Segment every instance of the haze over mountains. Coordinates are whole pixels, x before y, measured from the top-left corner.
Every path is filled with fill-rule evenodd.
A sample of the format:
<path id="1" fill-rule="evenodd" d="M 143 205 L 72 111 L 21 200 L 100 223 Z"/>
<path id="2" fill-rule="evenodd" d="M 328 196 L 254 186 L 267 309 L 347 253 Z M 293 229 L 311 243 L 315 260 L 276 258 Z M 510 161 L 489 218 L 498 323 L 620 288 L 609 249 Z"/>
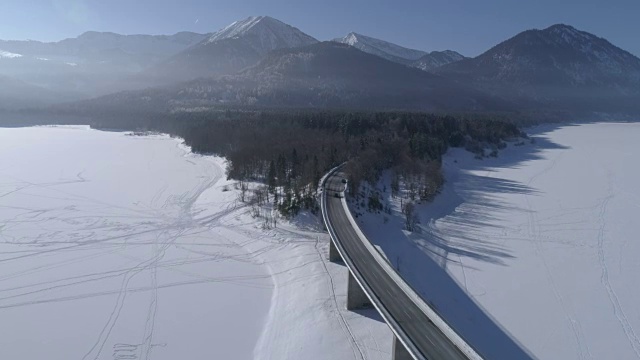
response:
<path id="1" fill-rule="evenodd" d="M 60 95 L 58 100 L 63 100 L 100 95 L 119 89 L 119 84 L 128 77 L 137 73 L 162 60 L 202 41 L 206 36 L 202 34 L 183 32 L 171 36 L 133 35 L 121 35 L 112 33 L 86 32 L 78 37 L 51 43 L 45 43 L 37 41 L 12 41 L 0 40 L 0 74 L 40 88 L 42 92 L 56 92 Z M 55 97 L 35 99 L 47 102 L 56 101 Z"/>
<path id="2" fill-rule="evenodd" d="M 168 110 L 224 106 L 341 108 L 446 111 L 526 111 L 532 110 L 639 114 L 640 110 L 640 59 L 596 36 L 565 25 L 556 25 L 543 30 L 527 30 L 474 58 L 466 58 L 453 50 L 433 51 L 414 50 L 354 32 L 331 42 L 321 42 L 296 28 L 264 15 L 237 21 L 211 34 L 179 33 L 171 36 L 125 35 L 89 32 L 75 38 L 53 43 L 29 41 L 0 41 L 0 74 L 4 89 L 0 94 L 0 108 L 17 108 L 34 105 L 81 99 L 109 93 L 115 94 L 85 102 L 81 106 L 162 109 Z M 25 91 L 26 86 L 39 91 Z"/>
<path id="3" fill-rule="evenodd" d="M 210 108 L 220 105 L 238 107 L 247 106 L 263 108 L 340 108 L 363 109 L 369 108 L 388 109 L 411 109 L 427 111 L 470 111 L 513 110 L 508 103 L 472 88 L 440 76 L 392 62 L 364 52 L 347 45 L 334 42 L 322 42 L 302 47 L 281 49 L 271 52 L 257 64 L 236 74 L 217 78 L 204 78 L 161 88 L 116 94 L 85 102 L 85 106 L 96 112 L 105 112 L 111 107 L 164 112 L 168 111 Z"/>

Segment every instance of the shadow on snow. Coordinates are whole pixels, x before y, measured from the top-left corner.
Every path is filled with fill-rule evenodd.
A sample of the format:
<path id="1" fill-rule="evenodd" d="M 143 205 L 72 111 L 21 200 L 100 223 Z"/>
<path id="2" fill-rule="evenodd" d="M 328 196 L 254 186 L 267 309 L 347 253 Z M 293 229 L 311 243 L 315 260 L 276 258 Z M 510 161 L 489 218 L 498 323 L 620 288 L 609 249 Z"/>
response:
<path id="1" fill-rule="evenodd" d="M 397 208 L 384 226 L 378 221 L 371 221 L 364 233 L 374 233 L 378 236 L 370 238 L 402 276 L 450 325 L 484 357 L 490 359 L 533 359 L 533 355 L 479 305 L 469 295 L 449 274 L 446 267 L 449 262 L 460 263 L 462 257 L 469 258 L 502 266 L 508 266 L 507 260 L 514 258 L 507 246 L 474 237 L 473 228 L 496 227 L 495 221 L 501 212 L 525 212 L 529 210 L 514 207 L 500 200 L 499 194 L 524 194 L 534 196 L 542 195 L 535 189 L 518 182 L 489 176 L 494 168 L 519 168 L 526 162 L 544 159 L 544 152 L 555 149 L 559 150 L 567 148 L 550 140 L 543 134 L 554 129 L 552 125 L 533 129 L 535 142 L 501 152 L 498 158 L 468 161 L 460 168 L 445 174 L 447 183 L 442 192 L 429 206 L 421 210 L 423 225 L 413 233 L 402 231 L 404 219 Z M 446 233 L 442 233 L 432 226 L 437 221 L 446 218 L 448 224 Z M 465 207 L 465 203 L 481 204 L 481 206 Z"/>

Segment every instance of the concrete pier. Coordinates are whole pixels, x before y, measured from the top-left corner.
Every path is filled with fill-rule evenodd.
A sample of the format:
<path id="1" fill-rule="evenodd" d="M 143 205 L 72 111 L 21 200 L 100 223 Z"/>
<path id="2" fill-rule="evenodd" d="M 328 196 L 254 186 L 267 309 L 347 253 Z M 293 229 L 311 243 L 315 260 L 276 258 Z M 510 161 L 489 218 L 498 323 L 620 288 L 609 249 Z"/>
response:
<path id="1" fill-rule="evenodd" d="M 394 335 L 394 338 L 392 348 L 392 360 L 413 360 L 413 358 L 409 353 L 403 344 L 398 340 L 397 336 Z"/>
<path id="2" fill-rule="evenodd" d="M 350 270 L 349 273 L 347 295 L 347 309 L 352 310 L 364 308 L 371 307 L 372 305 L 369 299 L 354 277 Z"/>
<path id="3" fill-rule="evenodd" d="M 330 241 L 329 252 L 329 261 L 334 262 L 344 261 L 343 260 L 340 255 L 334 242 L 330 238 L 329 243 Z"/>

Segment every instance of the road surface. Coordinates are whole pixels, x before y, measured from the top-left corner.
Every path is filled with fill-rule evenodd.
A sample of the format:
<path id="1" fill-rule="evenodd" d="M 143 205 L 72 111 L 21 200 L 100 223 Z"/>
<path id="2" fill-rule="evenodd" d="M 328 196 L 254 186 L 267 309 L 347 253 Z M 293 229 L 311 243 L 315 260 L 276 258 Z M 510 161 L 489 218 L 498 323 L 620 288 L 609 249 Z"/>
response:
<path id="1" fill-rule="evenodd" d="M 464 352 L 458 347 L 439 329 L 418 304 L 403 289 L 396 281 L 379 263 L 353 227 L 345 213 L 345 209 L 342 204 L 341 193 L 346 186 L 343 182 L 344 174 L 338 171 L 326 179 L 323 195 L 327 198 L 325 203 L 327 218 L 344 252 L 340 255 L 349 257 L 349 261 L 359 274 L 361 278 L 369 287 L 373 294 L 367 294 L 378 308 L 383 307 L 393 319 L 396 325 L 385 318 L 396 335 L 405 342 L 409 341 L 414 349 L 409 351 L 417 359 L 470 359 L 469 354 Z M 414 353 L 417 349 L 418 354 Z"/>

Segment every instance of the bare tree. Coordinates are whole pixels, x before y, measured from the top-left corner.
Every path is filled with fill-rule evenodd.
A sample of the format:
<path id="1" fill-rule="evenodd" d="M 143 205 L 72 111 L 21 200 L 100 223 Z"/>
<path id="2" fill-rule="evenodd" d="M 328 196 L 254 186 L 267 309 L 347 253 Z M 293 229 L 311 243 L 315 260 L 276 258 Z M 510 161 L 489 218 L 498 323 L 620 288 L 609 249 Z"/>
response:
<path id="1" fill-rule="evenodd" d="M 253 190 L 253 195 L 250 201 L 256 200 L 254 201 L 260 206 L 264 205 L 268 200 L 268 188 L 265 186 L 261 186 Z"/>
<path id="2" fill-rule="evenodd" d="M 406 230 L 410 231 L 415 232 L 416 226 L 419 222 L 419 220 L 415 207 L 414 203 L 408 202 L 403 206 L 402 211 L 405 217 L 405 226 Z"/>
<path id="3" fill-rule="evenodd" d="M 260 209 L 259 205 L 255 204 L 252 204 L 251 207 L 251 214 L 252 218 L 255 218 L 260 217 Z"/>
<path id="4" fill-rule="evenodd" d="M 242 181 L 240 181 L 240 182 L 236 184 L 236 188 L 240 190 L 238 194 L 238 200 L 242 202 L 245 202 L 248 189 L 248 185 L 246 182 Z"/>

